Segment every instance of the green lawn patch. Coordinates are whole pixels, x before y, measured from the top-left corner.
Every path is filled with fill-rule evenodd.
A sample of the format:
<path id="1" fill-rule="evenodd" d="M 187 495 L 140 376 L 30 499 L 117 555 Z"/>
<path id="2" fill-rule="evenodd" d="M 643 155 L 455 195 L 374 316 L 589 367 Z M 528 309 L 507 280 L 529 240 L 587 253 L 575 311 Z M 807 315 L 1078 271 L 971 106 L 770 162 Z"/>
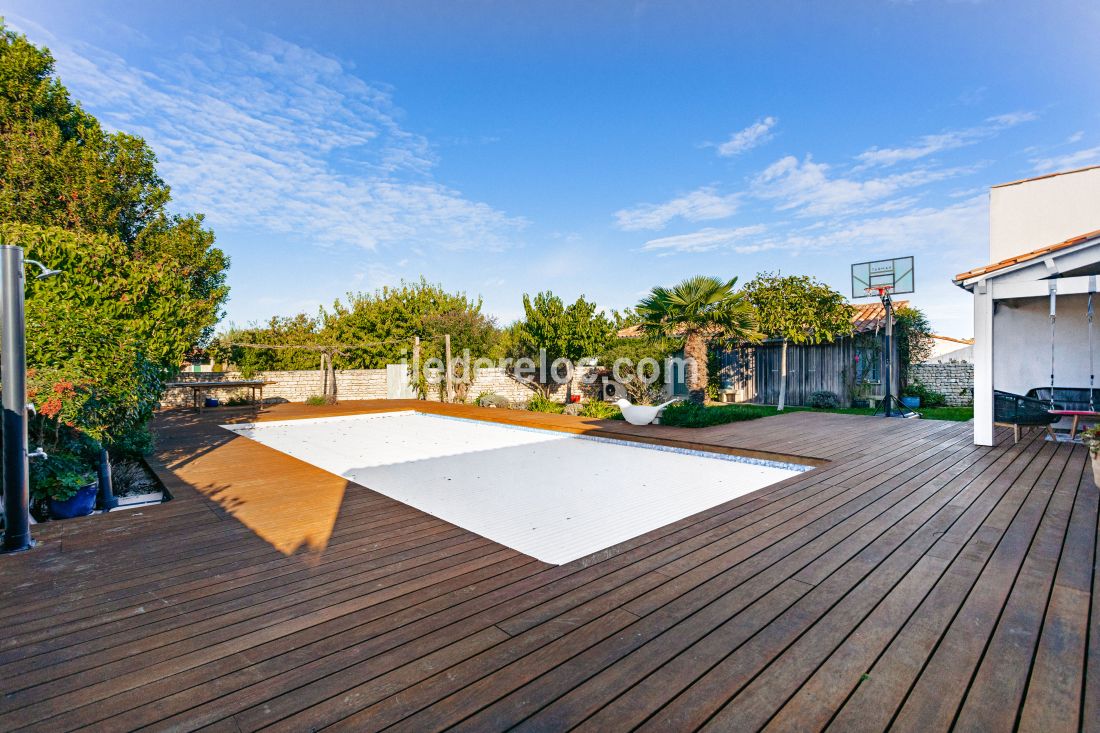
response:
<path id="1" fill-rule="evenodd" d="M 973 418 L 973 409 L 970 405 L 966 407 L 921 407 L 915 411 L 921 414 L 922 419 L 957 421 L 967 421 Z M 816 412 L 828 412 L 842 414 L 863 415 L 870 416 L 875 414 L 874 408 L 834 408 L 823 410 L 812 410 Z M 806 408 L 787 408 L 794 410 L 801 410 Z"/>
<path id="2" fill-rule="evenodd" d="M 777 414 L 774 406 L 747 404 L 728 404 L 704 406 L 685 402 L 671 405 L 662 412 L 660 419 L 662 425 L 689 427 L 703 427 L 761 418 Z"/>

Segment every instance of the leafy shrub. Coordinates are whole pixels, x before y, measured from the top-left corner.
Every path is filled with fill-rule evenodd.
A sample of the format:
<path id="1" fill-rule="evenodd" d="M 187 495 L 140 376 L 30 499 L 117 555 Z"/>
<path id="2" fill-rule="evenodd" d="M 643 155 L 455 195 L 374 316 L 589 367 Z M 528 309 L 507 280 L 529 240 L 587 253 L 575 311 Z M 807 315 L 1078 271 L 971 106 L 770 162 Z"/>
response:
<path id="1" fill-rule="evenodd" d="M 327 404 L 327 400 L 324 396 L 316 395 L 310 395 L 305 399 L 305 404 L 311 406 L 323 406 Z"/>
<path id="2" fill-rule="evenodd" d="M 682 402 L 670 406 L 661 413 L 660 420 L 662 425 L 689 427 L 704 427 L 777 415 L 774 406 L 747 404 L 731 404 L 706 406 L 690 402 Z"/>
<path id="3" fill-rule="evenodd" d="M 580 416 L 599 419 L 616 419 L 621 418 L 621 412 L 619 408 L 612 403 L 596 400 L 591 400 L 583 406 Z"/>
<path id="4" fill-rule="evenodd" d="M 833 409 L 839 407 L 840 403 L 839 397 L 833 392 L 825 390 L 814 391 L 809 397 L 808 402 L 809 406 L 816 409 Z"/>
<path id="5" fill-rule="evenodd" d="M 902 393 L 906 396 L 920 397 L 922 407 L 938 407 L 946 405 L 946 398 L 944 394 L 935 391 L 929 388 L 921 382 L 914 382 L 906 387 Z"/>
<path id="6" fill-rule="evenodd" d="M 531 411 L 560 414 L 564 411 L 564 406 L 549 399 L 540 394 L 535 394 L 527 404 L 527 410 Z"/>
<path id="7" fill-rule="evenodd" d="M 499 408 L 506 409 L 511 406 L 511 402 L 504 396 L 493 393 L 481 393 L 475 402 L 482 407 Z"/>
<path id="8" fill-rule="evenodd" d="M 599 357 L 600 364 L 612 370 L 611 377 L 625 386 L 628 399 L 636 404 L 652 404 L 660 399 L 665 380 L 666 359 L 676 353 L 680 346 L 675 340 L 666 338 L 621 338 L 616 340 Z"/>

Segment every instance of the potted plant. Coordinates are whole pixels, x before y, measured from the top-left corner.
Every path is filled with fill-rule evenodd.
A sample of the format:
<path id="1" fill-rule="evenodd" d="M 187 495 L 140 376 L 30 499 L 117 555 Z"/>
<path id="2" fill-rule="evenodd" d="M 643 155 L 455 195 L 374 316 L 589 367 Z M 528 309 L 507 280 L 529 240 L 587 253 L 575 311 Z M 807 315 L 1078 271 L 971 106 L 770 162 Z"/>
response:
<path id="1" fill-rule="evenodd" d="M 946 396 L 933 390 L 919 381 L 915 381 L 903 388 L 902 397 L 902 401 L 905 406 L 914 409 L 919 407 L 923 404 L 926 407 L 938 407 L 946 404 Z"/>
<path id="2" fill-rule="evenodd" d="M 873 391 L 873 386 L 867 379 L 861 378 L 854 378 L 849 385 L 849 389 L 851 406 L 855 408 L 866 408 L 870 406 L 870 397 Z"/>
<path id="3" fill-rule="evenodd" d="M 1090 455 L 1094 481 L 1097 486 L 1100 486 L 1100 459 L 1097 458 L 1100 453 L 1100 425 L 1084 430 L 1080 435 L 1082 442 L 1088 448 Z"/>
<path id="4" fill-rule="evenodd" d="M 52 519 L 66 519 L 91 514 L 94 509 L 98 488 L 98 480 L 95 472 L 88 469 L 88 462 L 71 453 L 52 454 L 48 459 L 32 463 L 32 474 L 33 499 Z"/>

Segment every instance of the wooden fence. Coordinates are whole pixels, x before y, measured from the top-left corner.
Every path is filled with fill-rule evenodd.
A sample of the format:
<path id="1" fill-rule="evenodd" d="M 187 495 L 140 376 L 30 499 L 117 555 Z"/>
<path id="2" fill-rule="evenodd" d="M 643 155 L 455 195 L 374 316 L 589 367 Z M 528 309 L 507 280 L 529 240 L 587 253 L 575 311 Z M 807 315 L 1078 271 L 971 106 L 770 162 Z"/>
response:
<path id="1" fill-rule="evenodd" d="M 852 374 L 855 363 L 855 346 L 852 338 L 845 338 L 833 343 L 810 346 L 788 345 L 787 360 L 788 368 L 786 402 L 791 405 L 806 405 L 812 392 L 825 390 L 835 393 L 846 406 L 852 398 Z M 782 375 L 781 368 L 782 342 L 769 342 L 755 346 L 735 347 L 719 351 L 720 378 L 722 390 L 732 392 L 737 400 L 765 404 L 778 403 Z M 872 395 L 883 395 L 886 385 L 881 381 L 866 385 L 867 392 Z M 881 348 L 878 353 L 880 374 L 885 374 Z M 895 388 L 897 382 L 895 369 Z"/>

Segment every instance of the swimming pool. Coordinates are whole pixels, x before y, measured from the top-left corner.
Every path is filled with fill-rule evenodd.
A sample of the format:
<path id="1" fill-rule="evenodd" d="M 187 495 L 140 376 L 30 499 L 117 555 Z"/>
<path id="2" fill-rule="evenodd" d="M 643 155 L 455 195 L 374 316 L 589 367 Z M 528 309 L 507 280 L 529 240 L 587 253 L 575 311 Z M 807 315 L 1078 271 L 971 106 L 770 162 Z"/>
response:
<path id="1" fill-rule="evenodd" d="M 543 561 L 557 565 L 574 560 L 808 470 L 806 466 L 692 451 L 407 411 L 324 418 L 225 425 L 227 429 Z"/>

